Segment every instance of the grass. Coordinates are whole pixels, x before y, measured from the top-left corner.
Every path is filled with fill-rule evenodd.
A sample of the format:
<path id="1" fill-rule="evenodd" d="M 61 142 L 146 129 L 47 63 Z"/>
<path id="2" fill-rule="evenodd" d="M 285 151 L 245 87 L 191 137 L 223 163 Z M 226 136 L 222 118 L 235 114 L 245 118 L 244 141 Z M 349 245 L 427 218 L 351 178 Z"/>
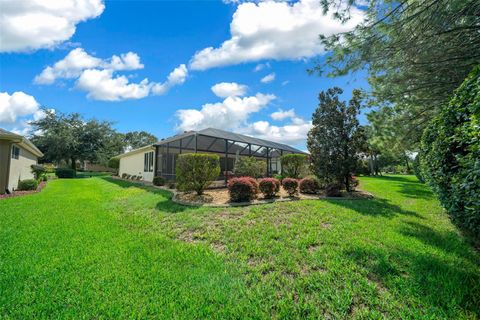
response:
<path id="1" fill-rule="evenodd" d="M 167 192 L 105 177 L 53 181 L 39 194 L 0 201 L 0 318 L 258 318 L 270 319 L 313 318 L 480 318 L 480 256 L 459 234 L 428 189 L 411 176 L 389 176 L 378 178 L 360 178 L 363 187 L 377 196 L 372 200 L 301 201 L 230 209 L 191 208 L 173 204 Z"/>

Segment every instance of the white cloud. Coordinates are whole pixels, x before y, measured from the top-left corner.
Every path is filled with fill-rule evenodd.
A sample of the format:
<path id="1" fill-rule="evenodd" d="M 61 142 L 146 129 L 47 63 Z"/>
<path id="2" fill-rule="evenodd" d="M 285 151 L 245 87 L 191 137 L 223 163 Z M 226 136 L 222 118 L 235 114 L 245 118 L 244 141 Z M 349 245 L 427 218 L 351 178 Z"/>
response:
<path id="1" fill-rule="evenodd" d="M 130 83 L 126 76 L 113 76 L 113 71 L 106 69 L 102 70 L 94 69 L 88 69 L 83 71 L 76 83 L 76 87 L 87 92 L 87 97 L 95 100 L 112 101 L 117 101 L 129 99 L 139 99 L 148 96 L 150 91 L 151 85 L 146 78 L 139 83 Z"/>
<path id="2" fill-rule="evenodd" d="M 177 126 L 178 131 L 198 130 L 210 127 L 214 127 L 229 130 L 233 130 L 245 125 L 247 125 L 247 120 L 250 115 L 259 111 L 275 99 L 275 95 L 258 93 L 254 96 L 242 97 L 228 97 L 221 102 L 204 104 L 200 110 L 194 109 L 188 109 L 178 110 L 176 115 L 180 122 Z"/>
<path id="3" fill-rule="evenodd" d="M 2 124 L 15 125 L 18 119 L 28 116 L 34 116 L 38 117 L 40 114 L 40 105 L 33 96 L 23 93 L 25 92 L 17 91 L 10 95 L 6 92 L 0 92 L 0 123 Z"/>
<path id="4" fill-rule="evenodd" d="M 246 85 L 243 85 L 233 82 L 230 83 L 224 82 L 221 83 L 215 84 L 215 85 L 211 87 L 211 89 L 215 95 L 221 98 L 224 98 L 238 96 L 244 96 L 248 88 Z"/>
<path id="5" fill-rule="evenodd" d="M 172 71 L 169 75 L 167 79 L 164 83 L 155 83 L 152 87 L 152 93 L 157 95 L 161 95 L 166 93 L 170 88 L 174 86 L 183 84 L 185 81 L 188 75 L 188 70 L 185 64 L 181 64 Z"/>
<path id="6" fill-rule="evenodd" d="M 286 80 L 282 82 L 281 85 L 284 86 L 288 84 L 289 84 L 290 81 L 288 80 Z"/>
<path id="7" fill-rule="evenodd" d="M 260 81 L 263 83 L 269 83 L 275 80 L 276 76 L 276 74 L 275 73 L 271 73 L 261 79 Z"/>
<path id="8" fill-rule="evenodd" d="M 76 88 L 87 92 L 87 97 L 97 100 L 110 101 L 119 101 L 129 99 L 138 99 L 146 97 L 151 94 L 159 95 L 164 94 L 173 86 L 183 84 L 188 76 L 188 72 L 187 67 L 183 64 L 174 69 L 168 76 L 166 81 L 162 83 L 152 82 L 145 78 L 140 83 L 131 83 L 126 75 L 118 75 L 118 71 L 127 71 L 143 69 L 144 65 L 141 63 L 139 55 L 133 52 L 118 55 L 114 55 L 110 58 L 106 59 L 97 58 L 89 54 L 82 48 L 76 48 L 69 52 L 66 57 L 51 66 L 46 67 L 40 74 L 35 77 L 34 82 L 37 84 L 49 85 L 54 83 L 58 79 L 77 79 L 75 83 Z"/>
<path id="9" fill-rule="evenodd" d="M 261 64 L 257 64 L 254 69 L 253 71 L 256 72 L 260 71 L 266 68 L 270 68 L 270 63 L 266 62 L 268 63 Z"/>
<path id="10" fill-rule="evenodd" d="M 323 47 L 319 40 L 319 34 L 329 35 L 350 30 L 362 21 L 364 15 L 360 9 L 352 8 L 352 17 L 347 23 L 343 24 L 329 15 L 325 16 L 319 0 L 301 0 L 295 3 L 271 1 L 256 3 L 241 3 L 234 14 L 230 26 L 231 38 L 222 43 L 218 48 L 208 47 L 196 53 L 190 61 L 190 68 L 196 70 L 203 70 L 216 67 L 256 61 L 267 59 L 274 59 L 279 60 L 308 58 L 323 53 Z"/>
<path id="11" fill-rule="evenodd" d="M 140 58 L 136 53 L 130 52 L 119 55 L 121 56 L 114 55 L 109 59 L 101 59 L 90 55 L 81 48 L 75 48 L 67 54 L 65 58 L 57 62 L 52 66 L 47 67 L 38 75 L 34 78 L 34 83 L 39 84 L 53 84 L 58 79 L 70 79 L 79 77 L 84 70 L 96 68 L 108 69 L 117 71 L 126 70 L 134 70 L 141 69 L 145 66 L 140 62 Z"/>
<path id="12" fill-rule="evenodd" d="M 297 144 L 304 143 L 307 137 L 308 132 L 312 127 L 312 122 L 307 122 L 299 118 L 298 119 L 297 123 L 292 123 L 282 126 L 278 126 L 272 125 L 267 121 L 258 121 L 245 127 L 240 130 L 240 132 L 248 135 L 263 139 L 275 141 L 280 143 L 293 144 Z"/>
<path id="13" fill-rule="evenodd" d="M 294 109 L 292 109 L 285 111 L 281 109 L 277 110 L 279 111 L 274 112 L 270 115 L 273 120 L 277 120 L 280 121 L 288 118 L 292 118 L 295 117 L 295 113 Z"/>
<path id="14" fill-rule="evenodd" d="M 76 30 L 76 25 L 81 22 L 99 16 L 103 11 L 105 7 L 102 0 L 64 0 L 58 1 L 36 0 L 2 0 L 0 6 L 2 11 L 0 21 L 0 52 L 13 52 L 33 50 L 43 48 L 51 48 L 71 38 Z"/>

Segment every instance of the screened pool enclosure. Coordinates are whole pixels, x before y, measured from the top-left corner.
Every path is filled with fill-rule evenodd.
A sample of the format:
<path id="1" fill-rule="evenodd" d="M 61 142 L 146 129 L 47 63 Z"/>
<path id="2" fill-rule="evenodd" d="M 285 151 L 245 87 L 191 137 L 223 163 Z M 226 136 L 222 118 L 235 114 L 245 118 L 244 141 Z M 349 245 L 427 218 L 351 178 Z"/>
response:
<path id="1" fill-rule="evenodd" d="M 208 128 L 200 131 L 190 131 L 162 140 L 155 144 L 156 154 L 155 172 L 157 176 L 162 176 L 169 180 L 175 180 L 175 172 L 176 160 L 179 154 L 186 153 L 214 153 L 220 156 L 221 175 L 218 179 L 224 179 L 226 172 L 233 171 L 236 159 L 240 157 L 254 157 L 265 162 L 265 175 L 268 176 L 281 172 L 280 157 L 285 154 L 302 153 L 304 152 L 287 145 L 234 133 L 212 128 Z"/>

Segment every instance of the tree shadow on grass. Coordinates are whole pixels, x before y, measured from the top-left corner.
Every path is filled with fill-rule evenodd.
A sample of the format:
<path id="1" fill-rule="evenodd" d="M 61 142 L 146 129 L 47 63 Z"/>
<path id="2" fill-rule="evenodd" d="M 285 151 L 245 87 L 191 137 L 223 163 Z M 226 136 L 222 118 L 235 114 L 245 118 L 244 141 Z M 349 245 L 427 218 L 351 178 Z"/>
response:
<path id="1" fill-rule="evenodd" d="M 468 314 L 474 318 L 480 317 L 480 307 L 478 303 L 480 296 L 480 276 L 478 272 L 478 267 L 467 262 L 449 257 L 441 257 L 427 251 L 411 251 L 398 247 L 390 247 L 364 248 L 358 247 L 344 251 L 344 255 L 353 261 L 356 265 L 364 270 L 369 281 L 373 282 L 380 292 L 386 290 L 398 301 L 406 301 L 406 305 L 411 304 L 413 300 L 418 301 L 413 303 L 416 307 L 411 309 L 411 316 L 415 317 L 428 311 L 430 317 L 453 318 L 460 315 L 457 311 L 461 310 L 461 314 Z"/>
<path id="2" fill-rule="evenodd" d="M 374 178 L 387 181 L 398 182 L 394 186 L 398 188 L 397 192 L 406 197 L 420 199 L 430 200 L 434 198 L 434 195 L 426 184 L 422 183 L 416 179 L 412 177 L 406 176 L 382 176 Z"/>
<path id="3" fill-rule="evenodd" d="M 379 198 L 371 198 L 373 199 L 357 200 L 334 200 L 332 199 L 326 200 L 327 202 L 341 206 L 355 211 L 363 215 L 377 216 L 390 217 L 394 217 L 398 215 L 414 216 L 420 219 L 424 219 L 425 218 L 413 211 L 406 210 L 397 205 L 391 203 L 388 200 Z"/>
<path id="4" fill-rule="evenodd" d="M 131 181 L 127 181 L 111 178 L 113 177 L 100 177 L 106 181 L 115 184 L 123 188 L 127 188 L 134 187 L 156 194 L 160 195 L 164 197 L 164 199 L 158 202 L 155 206 L 157 210 L 170 213 L 175 213 L 182 212 L 188 210 L 194 210 L 198 208 L 192 207 L 181 205 L 176 203 L 171 200 L 173 195 L 171 191 L 156 188 L 152 186 L 144 185 L 143 183 Z"/>
<path id="5" fill-rule="evenodd" d="M 430 227 L 416 222 L 407 221 L 401 228 L 400 233 L 406 236 L 415 238 L 428 245 L 441 249 L 444 253 L 448 254 L 452 253 L 470 262 L 474 265 L 480 265 L 480 256 L 477 255 L 474 250 L 470 248 L 470 244 L 459 234 L 453 231 L 437 231 Z"/>

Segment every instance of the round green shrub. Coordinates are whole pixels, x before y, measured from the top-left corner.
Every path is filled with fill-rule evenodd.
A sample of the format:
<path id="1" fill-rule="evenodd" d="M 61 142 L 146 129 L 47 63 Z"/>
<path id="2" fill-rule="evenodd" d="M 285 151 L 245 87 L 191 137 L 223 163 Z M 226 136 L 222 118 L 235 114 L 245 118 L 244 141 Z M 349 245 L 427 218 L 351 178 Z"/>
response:
<path id="1" fill-rule="evenodd" d="M 233 202 L 247 202 L 252 200 L 256 198 L 259 191 L 259 186 L 257 182 L 254 178 L 250 177 L 237 177 L 229 180 L 227 186 L 229 191 L 230 201 Z"/>
<path id="2" fill-rule="evenodd" d="M 164 178 L 160 176 L 157 176 L 153 178 L 153 185 L 158 186 L 164 186 L 166 182 L 165 178 Z"/>
<path id="3" fill-rule="evenodd" d="M 218 178 L 220 173 L 220 161 L 218 155 L 214 154 L 189 153 L 187 154 L 181 154 L 178 156 L 176 168 L 176 173 L 177 189 L 185 191 L 194 191 L 199 195 L 203 194 L 204 189 L 210 185 L 212 181 Z"/>
<path id="4" fill-rule="evenodd" d="M 238 177 L 247 176 L 251 177 L 258 178 L 265 176 L 267 167 L 266 162 L 253 157 L 240 157 L 235 161 L 234 171 L 234 175 Z"/>
<path id="5" fill-rule="evenodd" d="M 480 66 L 476 66 L 462 84 L 455 92 L 453 97 L 447 106 L 445 106 L 424 132 L 421 145 L 421 166 L 423 177 L 437 195 L 442 204 L 449 213 L 454 223 L 480 240 Z"/>
<path id="6" fill-rule="evenodd" d="M 38 187 L 38 181 L 34 179 L 29 179 L 25 180 L 19 181 L 17 189 L 21 191 L 27 191 L 36 190 Z"/>

